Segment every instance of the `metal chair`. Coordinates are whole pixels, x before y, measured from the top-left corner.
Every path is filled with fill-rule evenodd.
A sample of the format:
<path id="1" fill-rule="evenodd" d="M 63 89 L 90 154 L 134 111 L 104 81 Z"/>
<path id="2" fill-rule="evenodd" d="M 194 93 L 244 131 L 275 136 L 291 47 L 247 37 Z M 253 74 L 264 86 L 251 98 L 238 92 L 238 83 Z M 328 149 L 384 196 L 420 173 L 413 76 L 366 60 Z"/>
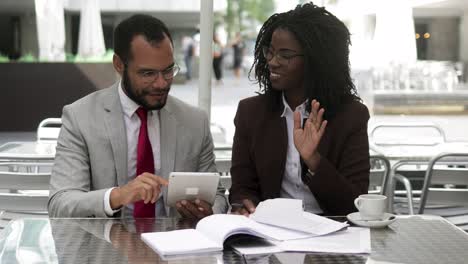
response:
<path id="1" fill-rule="evenodd" d="M 216 144 L 214 148 L 214 152 L 216 156 L 216 160 L 230 160 L 232 156 L 232 145 L 228 144 Z"/>
<path id="2" fill-rule="evenodd" d="M 439 215 L 445 217 L 460 216 L 464 216 L 464 224 L 468 224 L 468 153 L 443 153 L 433 158 L 429 163 L 425 176 L 421 197 L 421 201 L 418 213 L 420 214 L 427 213 Z"/>
<path id="3" fill-rule="evenodd" d="M 386 192 L 388 182 L 388 178 L 390 171 L 390 163 L 388 159 L 383 156 L 379 155 L 370 155 L 370 166 L 369 189 L 369 193 L 376 194 L 385 194 Z"/>
<path id="4" fill-rule="evenodd" d="M 226 190 L 225 195 L 228 196 L 229 194 L 229 190 L 231 186 L 232 181 L 231 180 L 230 170 L 231 166 L 231 160 L 229 159 L 216 159 L 215 161 L 217 169 L 220 175 L 220 180 L 221 184 Z"/>
<path id="5" fill-rule="evenodd" d="M 43 120 L 42 120 L 39 125 L 37 129 L 37 140 L 40 141 L 56 141 L 58 138 L 62 123 L 61 118 L 47 118 Z"/>
<path id="6" fill-rule="evenodd" d="M 422 181 L 423 182 L 425 170 L 418 179 L 414 177 L 410 180 L 406 175 L 401 174 L 407 172 L 406 170 L 402 170 L 402 168 L 409 167 L 416 167 L 421 168 L 426 166 L 427 162 L 422 161 L 406 160 L 399 160 L 392 166 L 389 177 L 389 203 L 391 206 L 390 211 L 399 214 L 414 214 L 415 204 L 419 204 L 420 200 L 422 185 L 416 184 L 416 190 L 414 187 L 415 180 Z M 403 191 L 401 188 L 397 190 L 397 184 L 400 183 L 403 187 Z"/>
<path id="7" fill-rule="evenodd" d="M 35 216 L 36 217 L 47 217 L 47 207 L 49 190 L 49 184 L 51 173 L 49 172 L 40 173 L 30 172 L 16 172 L 0 171 L 0 189 L 4 190 L 0 193 L 0 228 L 4 228 L 1 225 L 13 219 Z"/>
<path id="8" fill-rule="evenodd" d="M 390 161 L 385 157 L 381 155 L 370 155 L 370 165 L 371 165 L 369 181 L 369 189 L 368 193 L 372 194 L 376 194 L 387 195 L 389 198 L 389 203 L 390 211 L 394 212 L 394 202 L 400 203 L 406 203 L 408 210 L 407 214 L 414 214 L 413 207 L 413 203 L 412 188 L 410 183 L 408 179 L 401 175 L 397 174 L 393 176 L 393 181 L 389 178 L 390 176 L 391 168 Z M 404 184 L 405 190 L 403 191 L 395 191 L 396 182 L 400 182 Z M 406 199 L 394 199 L 395 194 L 398 195 L 406 195 Z M 390 181 L 392 184 L 390 189 L 388 189 L 389 183 Z"/>
<path id="9" fill-rule="evenodd" d="M 410 122 L 408 123 L 380 123 L 376 125 L 370 130 L 369 137 L 372 144 L 378 146 L 430 146 L 445 142 L 446 140 L 445 134 L 442 128 L 438 125 L 434 123 L 428 123 Z M 379 132 L 385 134 L 385 137 L 379 137 Z M 407 133 L 400 133 L 406 129 Z M 415 136 L 408 136 L 412 133 Z M 395 132 L 399 130 L 399 134 Z M 429 136 L 421 136 L 423 135 L 431 135 Z"/>
<path id="10" fill-rule="evenodd" d="M 405 214 L 414 215 L 414 203 L 415 197 L 414 199 L 415 192 L 412 187 L 411 182 L 404 176 L 400 174 L 393 174 L 392 179 L 389 180 L 391 183 L 390 191 L 388 193 L 390 208 L 390 212 L 400 214 Z M 396 190 L 397 183 L 401 183 L 404 187 L 404 190 Z M 399 209 L 395 209 L 396 206 Z"/>
<path id="11" fill-rule="evenodd" d="M 376 125 L 369 131 L 370 145 L 373 146 L 373 151 L 379 153 L 387 153 L 387 151 L 407 151 L 413 147 L 418 148 L 423 148 L 435 146 L 446 141 L 445 134 L 442 128 L 437 124 L 430 122 L 387 123 L 383 122 Z M 388 194 L 389 197 L 390 211 L 394 211 L 394 205 L 401 206 L 395 210 L 397 213 L 412 214 L 414 213 L 413 203 L 418 203 L 421 192 L 422 184 L 427 163 L 423 162 L 414 162 L 410 160 L 397 160 L 392 166 L 388 180 L 390 187 Z M 405 189 L 397 189 L 397 183 L 401 183 Z"/>

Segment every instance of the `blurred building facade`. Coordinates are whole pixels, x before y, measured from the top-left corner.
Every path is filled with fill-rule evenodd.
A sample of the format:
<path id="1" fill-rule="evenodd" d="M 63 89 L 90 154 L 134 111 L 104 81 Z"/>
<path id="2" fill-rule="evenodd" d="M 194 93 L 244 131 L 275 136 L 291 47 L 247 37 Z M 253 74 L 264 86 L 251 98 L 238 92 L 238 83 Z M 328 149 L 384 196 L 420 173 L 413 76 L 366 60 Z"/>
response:
<path id="1" fill-rule="evenodd" d="M 176 1 L 154 0 L 97 0 L 101 11 L 101 16 L 102 26 L 106 50 L 112 48 L 112 33 L 114 28 L 119 22 L 135 13 L 143 13 L 153 15 L 164 21 L 168 26 L 173 34 L 174 41 L 176 48 L 181 48 L 180 46 L 182 36 L 189 34 L 195 34 L 198 28 L 200 20 L 200 0 L 180 0 Z M 2 33 L 0 40 L 0 53 L 7 56 L 11 59 L 15 59 L 29 54 L 37 58 L 39 52 L 38 43 L 38 37 L 35 7 L 35 0 L 2 0 L 0 3 L 0 29 Z M 65 37 L 66 35 L 65 48 L 66 54 L 77 54 L 78 50 L 78 42 L 80 27 L 80 15 L 81 5 L 87 1 L 66 0 L 62 0 L 64 9 Z M 225 0 L 215 0 L 213 9 L 215 13 L 220 13 L 225 12 L 227 4 Z"/>

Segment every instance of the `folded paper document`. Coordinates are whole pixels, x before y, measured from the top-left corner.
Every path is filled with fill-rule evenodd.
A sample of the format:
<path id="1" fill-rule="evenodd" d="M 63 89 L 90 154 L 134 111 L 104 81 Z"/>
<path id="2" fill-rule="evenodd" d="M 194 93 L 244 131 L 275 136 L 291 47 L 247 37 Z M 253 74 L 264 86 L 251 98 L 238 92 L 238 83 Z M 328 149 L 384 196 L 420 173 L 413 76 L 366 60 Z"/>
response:
<path id="1" fill-rule="evenodd" d="M 323 217 L 307 212 L 303 212 L 302 200 L 281 198 L 274 199 L 270 199 L 259 203 L 254 213 L 249 217 L 257 222 L 289 229 L 308 233 L 316 235 L 315 236 L 328 234 L 344 228 L 348 226 L 346 223 L 342 223 Z"/>
<path id="2" fill-rule="evenodd" d="M 247 217 L 239 215 L 229 215 L 217 214 L 206 217 L 199 221 L 195 229 L 178 230 L 166 232 L 162 232 L 142 233 L 141 239 L 161 255 L 189 254 L 222 251 L 224 241 L 230 236 L 238 234 L 246 234 L 276 241 L 281 241 L 311 237 L 313 234 L 292 230 L 282 228 L 258 223 Z"/>
<path id="3" fill-rule="evenodd" d="M 287 199 L 274 199 L 276 202 L 272 200 L 267 201 L 266 204 L 260 203 L 257 212 L 249 217 L 238 215 L 225 215 L 219 214 L 206 217 L 199 221 L 195 229 L 179 230 L 164 232 L 143 233 L 141 236 L 143 241 L 161 255 L 196 254 L 208 252 L 222 251 L 224 241 L 231 236 L 239 234 L 244 234 L 253 236 L 277 243 L 284 241 L 290 241 L 310 238 L 335 232 L 346 227 L 347 224 L 334 221 L 326 218 L 302 211 L 302 203 L 298 204 L 297 200 Z M 290 213 L 288 210 L 296 210 Z M 285 214 L 288 218 L 284 218 Z"/>

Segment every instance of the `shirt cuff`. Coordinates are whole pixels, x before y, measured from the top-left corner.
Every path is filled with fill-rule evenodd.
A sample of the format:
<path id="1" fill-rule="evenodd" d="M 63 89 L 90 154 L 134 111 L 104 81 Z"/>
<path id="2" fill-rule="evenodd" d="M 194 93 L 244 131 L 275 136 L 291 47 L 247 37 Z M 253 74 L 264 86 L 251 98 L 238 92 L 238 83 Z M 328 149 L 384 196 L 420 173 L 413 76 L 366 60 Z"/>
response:
<path id="1" fill-rule="evenodd" d="M 116 187 L 114 187 L 109 189 L 105 192 L 104 201 L 104 210 L 107 216 L 111 217 L 117 212 L 121 210 L 121 208 L 120 208 L 116 210 L 112 210 L 110 203 L 110 195 L 111 191 Z"/>
<path id="2" fill-rule="evenodd" d="M 110 221 L 106 222 L 106 223 L 104 227 L 104 237 L 107 242 L 112 243 L 111 238 L 110 240 L 110 235 L 112 227 L 114 223 L 113 221 Z"/>

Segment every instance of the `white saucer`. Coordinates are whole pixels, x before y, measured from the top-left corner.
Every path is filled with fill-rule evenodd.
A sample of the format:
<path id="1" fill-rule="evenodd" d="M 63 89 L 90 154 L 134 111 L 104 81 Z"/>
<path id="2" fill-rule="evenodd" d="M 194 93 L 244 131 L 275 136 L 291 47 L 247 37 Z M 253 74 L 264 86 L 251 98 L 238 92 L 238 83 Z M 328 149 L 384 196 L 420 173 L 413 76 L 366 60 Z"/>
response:
<path id="1" fill-rule="evenodd" d="M 359 226 L 374 228 L 382 228 L 387 226 L 392 223 L 396 220 L 395 215 L 389 213 L 385 213 L 383 219 L 387 219 L 385 220 L 361 220 L 361 217 L 359 212 L 355 212 L 347 215 L 347 219 L 353 223 Z M 393 217 L 392 218 L 392 219 L 389 218 Z"/>

